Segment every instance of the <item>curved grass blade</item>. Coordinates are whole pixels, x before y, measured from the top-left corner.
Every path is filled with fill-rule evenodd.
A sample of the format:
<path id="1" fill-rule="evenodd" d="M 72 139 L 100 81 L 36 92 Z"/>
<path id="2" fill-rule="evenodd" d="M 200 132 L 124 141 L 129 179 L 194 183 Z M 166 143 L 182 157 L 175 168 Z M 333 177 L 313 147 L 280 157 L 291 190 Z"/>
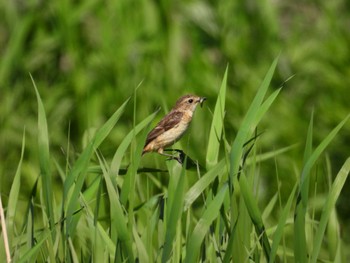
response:
<path id="1" fill-rule="evenodd" d="M 45 110 L 39 93 L 34 80 L 32 76 L 30 75 L 36 94 L 38 106 L 38 145 L 39 159 L 43 191 L 44 203 L 46 207 L 46 212 L 49 221 L 49 225 L 52 235 L 53 240 L 55 236 L 54 225 L 55 227 L 55 220 L 53 208 L 53 197 L 52 180 L 52 176 L 50 166 L 50 162 L 49 143 L 47 122 Z"/>
<path id="2" fill-rule="evenodd" d="M 314 164 L 325 149 L 334 138 L 350 117 L 350 115 L 348 115 L 345 119 L 336 126 L 329 134 L 319 145 L 315 150 L 307 161 L 303 169 L 301 179 L 301 190 L 302 200 L 308 196 L 308 190 L 307 185 L 305 185 L 306 182 L 310 175 L 311 168 L 312 168 Z M 306 201 L 303 201 L 304 205 L 306 205 Z"/>
<path id="3" fill-rule="evenodd" d="M 283 235 L 283 231 L 292 205 L 296 190 L 297 190 L 298 184 L 295 184 L 295 185 L 291 193 L 280 217 L 278 223 L 277 227 L 274 234 L 272 243 L 270 256 L 269 263 L 271 263 L 275 262 L 275 260 L 277 252 L 278 247 Z"/>
<path id="4" fill-rule="evenodd" d="M 225 160 L 226 159 L 223 159 L 204 175 L 189 189 L 185 195 L 184 202 L 184 211 L 186 211 L 198 197 L 214 180 L 218 176 L 222 173 L 223 173 L 226 165 Z"/>
<path id="5" fill-rule="evenodd" d="M 68 200 L 68 205 L 66 219 L 66 226 L 67 234 L 71 236 L 74 231 L 75 231 L 77 222 L 78 222 L 80 215 L 75 215 L 74 221 L 72 221 L 72 217 L 78 206 L 78 198 L 80 194 L 85 178 L 88 167 L 91 157 L 95 150 L 104 140 L 115 125 L 124 111 L 129 99 L 121 105 L 119 108 L 107 121 L 96 133 L 88 145 L 84 150 L 79 158 L 68 175 L 64 183 L 64 194 L 63 198 L 67 198 L 68 192 L 75 180 L 75 185 Z"/>
<path id="6" fill-rule="evenodd" d="M 278 192 L 276 192 L 272 198 L 270 200 L 266 206 L 262 214 L 262 219 L 264 220 L 268 218 L 268 217 L 272 215 L 271 214 L 274 208 L 275 207 L 278 200 Z"/>
<path id="7" fill-rule="evenodd" d="M 305 226 L 305 218 L 308 199 L 308 190 L 310 174 L 312 168 L 315 163 L 325 149 L 334 138 L 340 130 L 349 119 L 350 115 L 348 115 L 343 121 L 338 124 L 318 146 L 312 153 L 309 158 L 308 158 L 302 171 L 300 186 L 298 196 L 296 207 L 295 216 L 295 224 L 294 231 L 296 239 L 295 246 L 295 252 L 297 261 L 304 262 L 306 259 L 306 248 L 301 246 L 300 244 L 304 244 L 306 247 Z"/>
<path id="8" fill-rule="evenodd" d="M 123 205 L 126 205 L 127 201 L 133 200 L 133 198 L 129 198 L 134 195 L 134 191 L 135 179 L 139 165 L 141 160 L 143 147 L 144 147 L 144 143 L 146 140 L 147 135 L 149 131 L 146 128 L 141 134 L 140 138 L 135 151 L 133 154 L 133 157 L 129 168 L 128 169 L 124 178 L 124 182 L 122 187 L 121 192 L 120 198 Z M 147 118 L 147 123 L 143 124 L 147 126 L 152 120 L 152 118 Z M 155 113 L 150 116 L 153 116 L 157 113 Z M 134 137 L 135 133 L 131 135 Z"/>
<path id="9" fill-rule="evenodd" d="M 219 92 L 217 100 L 214 111 L 210 132 L 209 136 L 207 152 L 206 161 L 206 169 L 208 170 L 212 168 L 217 162 L 219 153 L 220 143 L 222 133 L 223 125 L 225 110 L 225 103 L 226 93 L 227 79 L 228 67 L 227 65 L 225 72 Z"/>
<path id="10" fill-rule="evenodd" d="M 335 207 L 336 202 L 345 183 L 350 171 L 350 158 L 348 158 L 340 170 L 336 177 L 332 186 L 329 194 L 324 205 L 320 220 L 314 241 L 312 254 L 311 255 L 311 263 L 317 263 L 317 258 L 319 254 L 324 235 L 328 221 L 332 212 Z"/>
<path id="11" fill-rule="evenodd" d="M 306 243 L 305 225 L 305 221 L 306 205 L 307 201 L 305 200 L 304 204 L 296 207 L 295 215 L 295 219 L 294 230 L 296 243 L 295 241 L 294 245 L 295 257 L 298 261 L 302 262 L 306 262 L 308 253 Z M 304 165 L 306 165 L 307 161 L 310 157 L 312 153 L 313 129 L 313 112 L 312 112 L 308 129 L 305 148 L 304 153 Z M 301 186 L 300 184 L 298 195 L 297 202 L 302 201 L 301 190 Z M 307 180 L 307 188 L 308 190 L 309 180 Z"/>
<path id="12" fill-rule="evenodd" d="M 132 248 L 132 239 L 131 234 L 128 230 L 127 223 L 128 217 L 124 214 L 122 205 L 120 201 L 120 198 L 116 191 L 114 187 L 111 179 L 102 162 L 99 157 L 101 167 L 103 172 L 103 175 L 107 189 L 108 196 L 110 205 L 110 218 L 111 224 L 116 230 L 117 234 L 117 238 L 120 243 L 122 249 L 128 257 L 128 261 L 134 262 L 134 256 Z M 118 254 L 122 251 L 115 251 L 117 254 L 116 259 L 122 256 Z"/>
<path id="13" fill-rule="evenodd" d="M 210 226 L 214 220 L 218 217 L 220 209 L 223 203 L 225 195 L 228 191 L 228 186 L 226 183 L 220 190 L 213 200 L 210 203 L 207 208 L 204 212 L 202 217 L 200 218 L 188 240 L 186 248 L 186 257 L 184 262 L 187 263 L 194 262 L 198 262 L 198 257 L 201 245 L 205 236 L 208 232 Z"/>
<path id="14" fill-rule="evenodd" d="M 33 257 L 38 253 L 45 241 L 49 238 L 50 234 L 51 234 L 49 230 L 45 230 L 44 233 L 43 237 L 32 247 L 22 256 L 19 258 L 17 262 L 19 263 L 30 262 L 34 262 L 32 257 Z"/>
<path id="15" fill-rule="evenodd" d="M 167 213 L 168 215 L 166 224 L 167 224 L 164 244 L 161 262 L 163 263 L 167 262 L 170 258 L 177 227 L 182 215 L 183 210 L 184 190 L 185 182 L 186 164 L 187 160 L 186 159 L 181 170 L 180 177 L 178 180 L 177 185 L 175 189 L 173 197 L 175 198 L 172 202 L 169 196 L 168 202 Z"/>
<path id="16" fill-rule="evenodd" d="M 295 145 L 288 146 L 280 149 L 267 152 L 261 154 L 257 154 L 252 158 L 248 157 L 245 162 L 247 166 L 258 163 L 274 158 L 279 155 L 284 153 L 296 147 L 297 145 L 298 144 L 293 144 Z"/>
<path id="17" fill-rule="evenodd" d="M 92 153 L 102 142 L 107 136 L 115 125 L 124 111 L 126 106 L 130 99 L 131 98 L 127 99 L 107 121 L 96 133 L 86 148 L 82 153 L 68 175 L 64 184 L 64 196 L 66 196 L 70 188 L 76 179 L 83 169 L 84 165 L 90 160 Z"/>
<path id="18" fill-rule="evenodd" d="M 102 241 L 104 247 L 113 261 L 115 253 L 116 246 L 114 242 L 111 239 L 109 235 L 101 225 L 94 217 L 94 214 L 91 207 L 90 206 L 89 202 L 86 200 L 84 196 L 81 196 L 81 200 L 83 204 L 85 209 L 84 210 L 88 216 L 87 217 L 88 220 L 91 220 L 90 227 L 91 227 L 97 232 L 96 234 L 100 235 L 101 243 Z"/>
<path id="19" fill-rule="evenodd" d="M 271 249 L 266 233 L 261 214 L 256 201 L 249 185 L 246 178 L 244 173 L 242 173 L 240 178 L 239 183 L 241 189 L 241 193 L 243 197 L 244 201 L 250 217 L 254 225 L 262 247 L 266 256 L 267 260 L 269 260 Z"/>
<path id="20" fill-rule="evenodd" d="M 121 161 L 127 149 L 131 143 L 132 139 L 154 119 L 159 110 L 157 110 L 157 111 L 150 115 L 141 122 L 132 130 L 127 134 L 120 145 L 115 153 L 111 162 L 111 173 L 115 175 L 119 173 L 119 172 Z"/>
<path id="21" fill-rule="evenodd" d="M 261 105 L 258 112 L 257 113 L 254 122 L 253 127 L 256 127 L 259 122 L 260 122 L 262 118 L 270 107 L 275 100 L 279 94 L 282 88 L 279 88 L 270 95 Z"/>
<path id="22" fill-rule="evenodd" d="M 12 243 L 14 236 L 14 219 L 17 207 L 18 200 L 20 189 L 21 184 L 20 183 L 22 165 L 25 147 L 26 140 L 25 139 L 25 129 L 23 133 L 22 144 L 21 154 L 20 158 L 14 178 L 11 188 L 8 201 L 6 218 L 8 229 L 9 244 L 11 248 L 12 247 Z"/>
<path id="23" fill-rule="evenodd" d="M 279 92 L 274 92 L 263 104 L 263 100 L 266 94 L 278 61 L 278 56 L 273 62 L 269 69 L 250 106 L 243 120 L 239 130 L 231 148 L 230 157 L 230 170 L 229 174 L 230 182 L 230 189 L 234 189 L 235 178 L 239 173 L 241 159 L 243 155 L 243 149 L 246 142 L 258 123 L 257 123 L 263 116 L 258 112 L 262 111 L 266 112 Z M 241 191 L 251 218 L 255 226 L 256 231 L 261 238 L 259 239 L 264 249 L 265 255 L 268 257 L 270 249 L 269 243 L 262 222 L 260 211 L 256 208 L 258 207 L 256 202 L 252 197 L 252 191 L 247 186 L 245 191 Z M 228 255 L 224 255 L 226 260 L 230 258 L 232 253 L 235 253 L 233 247 L 229 247 L 227 250 Z M 235 203 L 235 195 L 231 195 L 230 201 L 232 210 L 234 209 Z M 238 216 L 231 212 L 231 222 L 236 222 L 235 216 Z M 231 241 L 231 245 L 238 242 Z M 246 182 L 239 182 L 240 185 Z M 239 250 L 244 248 L 241 246 Z M 235 237 L 239 239 L 241 237 Z"/>
<path id="24" fill-rule="evenodd" d="M 243 146 L 246 141 L 251 131 L 254 127 L 252 126 L 257 117 L 259 110 L 264 98 L 270 83 L 278 61 L 278 56 L 272 64 L 265 77 L 258 91 L 245 116 L 240 128 L 234 141 L 232 145 L 230 156 L 230 175 L 231 179 L 238 173 L 239 169 L 240 160 L 243 152 Z"/>

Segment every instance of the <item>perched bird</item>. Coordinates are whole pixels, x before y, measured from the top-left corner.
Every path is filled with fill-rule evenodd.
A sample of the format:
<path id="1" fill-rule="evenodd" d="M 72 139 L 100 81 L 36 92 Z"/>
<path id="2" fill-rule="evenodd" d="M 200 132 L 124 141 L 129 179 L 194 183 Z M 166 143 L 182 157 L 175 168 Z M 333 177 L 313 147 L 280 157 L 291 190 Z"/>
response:
<path id="1" fill-rule="evenodd" d="M 206 98 L 193 95 L 186 95 L 177 100 L 175 106 L 171 110 L 156 126 L 153 130 L 151 130 L 147 137 L 145 145 L 143 150 L 142 155 L 149 152 L 156 152 L 162 155 L 170 157 L 170 159 L 177 159 L 180 163 L 180 159 L 169 154 L 164 153 L 165 147 L 171 146 L 181 138 L 186 131 L 188 127 L 191 122 L 194 112 L 198 104 L 202 105 Z"/>

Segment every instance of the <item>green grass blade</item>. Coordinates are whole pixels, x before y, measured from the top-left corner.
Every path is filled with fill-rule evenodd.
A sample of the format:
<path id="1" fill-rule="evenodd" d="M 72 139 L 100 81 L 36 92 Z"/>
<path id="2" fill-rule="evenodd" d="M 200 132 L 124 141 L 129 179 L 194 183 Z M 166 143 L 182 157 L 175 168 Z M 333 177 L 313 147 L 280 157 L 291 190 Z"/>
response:
<path id="1" fill-rule="evenodd" d="M 253 127 L 256 127 L 259 122 L 260 122 L 262 118 L 270 107 L 275 100 L 279 94 L 282 88 L 280 88 L 275 91 L 262 103 L 254 121 Z"/>
<path id="2" fill-rule="evenodd" d="M 337 201 L 341 191 L 343 188 L 350 171 L 350 158 L 348 158 L 340 170 L 335 179 L 330 191 L 329 195 L 328 195 L 322 212 L 321 217 L 316 234 L 314 241 L 312 254 L 311 255 L 311 263 L 317 263 L 317 258 L 320 252 L 322 242 L 324 238 L 324 235 L 328 221 L 333 210 L 334 210 L 336 202 Z"/>
<path id="3" fill-rule="evenodd" d="M 125 205 L 129 199 L 130 195 L 134 195 L 135 191 L 134 192 L 135 179 L 141 158 L 142 158 L 142 152 L 144 145 L 144 143 L 148 134 L 148 130 L 146 128 L 142 133 L 140 137 L 135 151 L 129 168 L 128 167 L 127 173 L 124 178 L 124 182 L 121 191 L 121 196 L 120 196 L 122 205 Z M 148 125 L 152 120 L 152 118 L 147 118 L 148 123 L 145 124 Z M 152 116 L 157 113 L 154 113 Z M 133 198 L 130 199 L 133 200 Z"/>
<path id="4" fill-rule="evenodd" d="M 235 177 L 238 173 L 240 168 L 240 164 L 243 152 L 243 147 L 249 136 L 253 131 L 258 122 L 262 117 L 261 111 L 266 112 L 279 92 L 274 92 L 263 105 L 263 100 L 269 86 L 278 61 L 278 56 L 273 62 L 269 69 L 250 106 L 243 120 L 239 130 L 231 148 L 230 157 L 230 182 L 232 189 L 234 189 L 233 185 L 235 184 Z M 254 224 L 264 250 L 266 256 L 268 257 L 270 250 L 269 244 L 257 204 L 252 197 L 253 195 L 245 182 L 239 182 L 240 186 L 242 183 L 245 188 L 246 186 L 244 193 L 242 193 L 250 216 Z M 235 202 L 235 195 L 231 195 L 231 210 L 234 210 Z M 235 213 L 231 213 L 231 223 L 236 221 L 235 217 L 236 217 Z M 229 253 L 235 253 L 232 248 L 228 248 Z M 232 255 L 229 255 L 224 258 L 228 259 Z M 238 242 L 232 242 L 233 246 Z M 241 245 L 239 250 L 243 249 Z"/>
<path id="5" fill-rule="evenodd" d="M 238 232 L 237 228 L 237 224 L 238 220 L 237 220 L 233 222 L 233 226 L 231 227 L 231 231 L 227 245 L 227 250 L 226 248 L 225 254 L 223 259 L 223 263 L 228 263 L 232 262 L 233 249 L 234 245 L 235 238 L 234 238 L 236 233 Z"/>
<path id="6" fill-rule="evenodd" d="M 304 152 L 304 160 L 303 158 L 304 166 L 311 155 L 312 154 L 313 142 L 313 125 L 314 113 L 312 110 L 312 112 L 309 125 L 308 128 L 307 136 L 305 145 L 306 144 Z"/>
<path id="7" fill-rule="evenodd" d="M 79 263 L 79 257 L 77 252 L 75 248 L 73 243 L 72 238 L 69 237 L 68 240 L 69 249 L 70 255 L 70 259 L 72 263 Z"/>
<path id="8" fill-rule="evenodd" d="M 172 196 L 173 196 L 174 200 L 170 200 L 173 199 L 169 197 L 168 200 L 167 214 L 169 215 L 166 220 L 166 225 L 167 223 L 166 229 L 165 240 L 163 248 L 162 257 L 162 263 L 167 262 L 170 258 L 177 227 L 180 222 L 181 217 L 183 210 L 184 188 L 185 184 L 186 170 L 186 159 L 181 170 L 180 176 L 177 182 L 177 185 Z"/>
<path id="9" fill-rule="evenodd" d="M 257 155 L 252 157 L 248 157 L 246 160 L 246 165 L 249 166 L 249 165 L 265 161 L 276 157 L 277 156 L 293 149 L 298 145 L 296 144 L 289 146 L 276 150 L 274 150 L 270 152 L 266 152 L 261 154 L 257 154 Z"/>
<path id="10" fill-rule="evenodd" d="M 300 186 L 296 208 L 295 217 L 295 226 L 294 230 L 296 239 L 295 246 L 295 250 L 297 261 L 304 262 L 306 261 L 306 254 L 305 247 L 301 247 L 301 245 L 306 246 L 305 229 L 305 217 L 308 198 L 308 189 L 310 173 L 313 166 L 322 153 L 329 144 L 348 120 L 350 116 L 349 114 L 343 121 L 338 124 L 318 146 L 312 153 L 307 160 L 302 172 Z M 298 253 L 301 252 L 301 254 Z"/>
<path id="11" fill-rule="evenodd" d="M 244 173 L 242 173 L 240 178 L 239 183 L 241 189 L 241 193 L 244 199 L 245 204 L 251 219 L 255 227 L 258 237 L 267 259 L 268 261 L 271 252 L 271 248 L 267 237 L 260 210 L 259 209 L 258 205 L 246 178 Z"/>
<path id="12" fill-rule="evenodd" d="M 280 217 L 278 223 L 277 227 L 274 234 L 271 249 L 270 258 L 269 263 L 271 263 L 275 262 L 275 260 L 277 252 L 278 247 L 282 238 L 285 225 L 294 199 L 296 190 L 297 190 L 298 184 L 295 184 L 295 185 L 291 193 Z"/>
<path id="13" fill-rule="evenodd" d="M 117 233 L 117 240 L 121 243 L 121 247 L 127 256 L 127 258 L 130 262 L 134 262 L 134 256 L 132 248 L 132 234 L 128 230 L 127 223 L 128 217 L 124 214 L 122 205 L 120 201 L 120 198 L 115 189 L 110 176 L 109 175 L 101 161 L 100 162 L 103 171 L 103 175 L 107 189 L 108 196 L 110 205 L 110 215 L 111 225 L 116 229 Z M 117 259 L 120 251 L 116 251 L 117 255 Z M 103 238 L 106 239 L 106 237 Z"/>
<path id="14" fill-rule="evenodd" d="M 138 255 L 141 260 L 142 258 L 142 262 L 143 262 L 147 263 L 151 261 L 149 261 L 149 256 L 146 248 L 144 243 L 142 241 L 138 233 L 137 227 L 135 225 L 133 228 L 133 235 L 135 242 L 136 250 L 138 251 Z"/>
<path id="15" fill-rule="evenodd" d="M 206 159 L 206 169 L 208 170 L 212 168 L 217 162 L 219 153 L 220 143 L 222 133 L 223 125 L 225 110 L 226 88 L 227 84 L 227 79 L 228 67 L 227 65 L 226 69 L 219 92 L 217 100 L 214 111 L 213 116 L 209 137 L 208 144 Z"/>
<path id="16" fill-rule="evenodd" d="M 126 106 L 130 99 L 127 99 L 107 121 L 96 133 L 85 150 L 84 150 L 68 175 L 65 181 L 64 186 L 64 196 L 67 196 L 68 191 L 78 176 L 84 168 L 88 161 L 89 161 L 94 150 L 97 149 L 102 142 L 104 140 L 115 125 L 124 111 Z"/>
<path id="17" fill-rule="evenodd" d="M 19 263 L 30 262 L 36 262 L 36 260 L 33 261 L 33 257 L 39 252 L 41 248 L 44 243 L 49 237 L 51 233 L 49 230 L 45 230 L 42 238 L 22 256 L 19 258 L 17 262 Z"/>
<path id="18" fill-rule="evenodd" d="M 25 131 L 24 129 L 22 140 L 22 146 L 20 159 L 17 168 L 12 184 L 9 196 L 9 200 L 8 201 L 6 219 L 8 231 L 9 243 L 10 247 L 12 247 L 12 243 L 14 236 L 14 220 L 17 207 L 18 199 L 20 191 L 21 181 L 21 172 L 24 153 L 26 141 L 25 138 Z"/>
<path id="19" fill-rule="evenodd" d="M 216 178 L 221 175 L 224 171 L 226 166 L 225 159 L 223 159 L 218 163 L 210 170 L 205 174 L 189 189 L 185 195 L 184 202 L 184 211 L 186 211 L 198 197 L 198 196 L 202 194 L 204 190 L 208 188 L 208 187 L 214 180 Z"/>
<path id="20" fill-rule="evenodd" d="M 228 191 L 228 186 L 226 183 L 220 190 L 213 200 L 210 203 L 199 220 L 194 229 L 191 235 L 188 240 L 186 248 L 186 254 L 185 263 L 198 262 L 198 256 L 200 251 L 200 247 L 203 241 L 206 234 L 208 233 L 210 226 L 214 220 L 218 217 L 220 209 L 223 203 L 225 195 Z"/>
<path id="21" fill-rule="evenodd" d="M 83 204 L 86 209 L 84 210 L 88 216 L 88 219 L 92 221 L 91 224 L 92 227 L 96 227 L 97 234 L 100 236 L 101 242 L 103 242 L 102 246 L 106 249 L 112 259 L 114 259 L 115 252 L 116 246 L 114 242 L 111 239 L 109 235 L 101 225 L 99 222 L 92 222 L 95 221 L 94 215 L 88 201 L 85 200 L 84 196 L 82 196 L 81 199 Z M 100 245 L 102 244 L 97 244 Z"/>
<path id="22" fill-rule="evenodd" d="M 250 132 L 252 132 L 252 128 L 254 128 L 252 125 L 256 119 L 259 109 L 262 103 L 270 83 L 278 61 L 278 56 L 272 64 L 265 77 L 257 93 L 246 114 L 232 146 L 230 156 L 230 177 L 234 176 L 238 173 L 240 161 L 242 154 L 243 150 L 242 148 L 248 137 Z"/>
<path id="23" fill-rule="evenodd" d="M 273 197 L 271 198 L 269 202 L 266 206 L 262 214 L 262 219 L 265 220 L 270 216 L 271 216 L 271 214 L 275 207 L 278 200 L 278 193 L 275 193 Z"/>
<path id="24" fill-rule="evenodd" d="M 307 204 L 308 197 L 309 181 L 310 172 L 313 166 L 319 157 L 325 149 L 334 138 L 339 131 L 347 121 L 349 119 L 350 115 L 348 115 L 345 119 L 334 128 L 329 134 L 319 145 L 307 160 L 301 174 L 301 181 L 300 186 L 301 200 L 304 206 L 308 205 Z"/>
<path id="25" fill-rule="evenodd" d="M 72 235 L 76 228 L 76 225 L 79 219 L 79 215 L 75 215 L 74 222 L 72 220 L 72 216 L 78 207 L 78 198 L 81 192 L 82 187 L 85 179 L 86 173 L 90 159 L 94 151 L 102 142 L 104 140 L 115 125 L 124 111 L 127 104 L 129 100 L 126 100 L 119 108 L 107 121 L 97 132 L 79 158 L 68 175 L 64 184 L 64 197 L 68 196 L 68 191 L 72 185 L 76 180 L 74 188 L 68 201 L 68 205 L 66 219 L 66 226 L 67 234 Z"/>
<path id="26" fill-rule="evenodd" d="M 340 228 L 341 230 L 340 223 L 338 216 L 338 213 L 336 207 L 334 207 L 331 212 L 327 224 L 326 236 L 328 245 L 328 252 L 330 260 L 332 260 L 336 263 L 337 262 L 336 260 L 338 252 L 341 251 L 341 246 L 342 248 L 341 242 L 342 238 Z"/>
<path id="27" fill-rule="evenodd" d="M 128 231 L 131 236 L 134 228 L 134 211 L 135 201 L 137 197 L 137 192 L 135 191 L 136 179 L 138 168 L 142 157 L 142 153 L 145 141 L 148 133 L 148 129 L 144 129 L 141 136 L 140 135 L 140 140 L 137 145 L 129 168 L 123 182 L 120 198 L 120 203 L 125 206 L 128 201 Z"/>
<path id="28" fill-rule="evenodd" d="M 296 214 L 295 219 L 294 230 L 296 242 L 294 244 L 295 258 L 300 262 L 306 262 L 307 258 L 306 234 L 305 233 L 305 220 L 306 206 L 307 200 L 302 201 L 301 187 L 300 183 L 297 202 L 300 201 L 304 202 L 304 205 L 297 206 L 295 214 Z M 312 153 L 313 129 L 313 112 L 312 112 L 308 129 L 305 148 L 304 153 L 304 165 L 306 165 L 307 161 L 310 157 Z M 309 185 L 309 181 L 307 181 L 307 185 Z"/>
<path id="29" fill-rule="evenodd" d="M 45 110 L 39 93 L 34 80 L 31 75 L 30 75 L 36 94 L 37 98 L 38 108 L 38 147 L 40 167 L 43 191 L 44 202 L 46 207 L 46 213 L 48 217 L 50 230 L 54 230 L 55 220 L 53 206 L 53 196 L 52 181 L 52 177 L 50 165 L 49 140 L 47 122 Z M 55 231 L 52 231 L 52 236 L 54 240 L 55 235 Z"/>
<path id="30" fill-rule="evenodd" d="M 66 233 L 68 236 L 72 236 L 76 229 L 76 226 L 78 222 L 80 217 L 80 213 L 74 215 L 75 211 L 80 208 L 78 201 L 80 193 L 84 183 L 86 172 L 88 168 L 88 164 L 92 155 L 93 151 L 93 144 L 89 144 L 87 148 L 85 149 L 83 153 L 79 158 L 77 162 L 73 169 L 79 168 L 80 172 L 77 176 L 73 191 L 71 195 L 68 200 L 68 203 L 66 211 Z M 78 168 L 76 165 L 79 165 Z"/>
<path id="31" fill-rule="evenodd" d="M 111 162 L 111 172 L 114 176 L 115 175 L 119 173 L 120 165 L 123 158 L 127 149 L 131 143 L 132 139 L 154 119 L 159 110 L 156 111 L 156 112 L 150 115 L 141 122 L 132 130 L 127 134 L 120 145 L 115 153 Z"/>

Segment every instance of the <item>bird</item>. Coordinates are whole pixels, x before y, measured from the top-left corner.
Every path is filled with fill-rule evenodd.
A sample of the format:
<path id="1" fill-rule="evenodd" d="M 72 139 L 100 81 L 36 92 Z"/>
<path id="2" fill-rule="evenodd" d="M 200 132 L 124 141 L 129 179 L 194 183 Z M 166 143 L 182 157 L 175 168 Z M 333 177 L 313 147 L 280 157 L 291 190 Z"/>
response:
<path id="1" fill-rule="evenodd" d="M 203 103 L 206 99 L 205 97 L 201 97 L 194 95 L 185 95 L 178 99 L 175 105 L 168 114 L 165 115 L 159 122 L 149 133 L 146 140 L 143 150 L 142 155 L 146 153 L 152 152 L 156 152 L 164 156 L 171 157 L 168 159 L 174 159 L 181 163 L 180 157 L 176 157 L 170 154 L 164 153 L 166 147 L 168 147 L 179 141 L 188 128 L 192 120 L 192 118 L 198 104 L 200 104 L 202 108 Z"/>

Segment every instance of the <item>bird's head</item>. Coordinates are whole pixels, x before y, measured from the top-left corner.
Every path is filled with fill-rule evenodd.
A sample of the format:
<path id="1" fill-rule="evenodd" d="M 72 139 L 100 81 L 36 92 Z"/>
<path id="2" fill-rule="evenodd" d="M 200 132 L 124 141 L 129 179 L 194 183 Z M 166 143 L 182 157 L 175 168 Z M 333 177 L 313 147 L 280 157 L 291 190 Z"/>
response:
<path id="1" fill-rule="evenodd" d="M 205 97 L 201 97 L 194 95 L 186 95 L 178 99 L 174 108 L 174 110 L 182 110 L 184 111 L 189 110 L 192 112 L 194 112 L 198 104 L 200 104 L 202 107 L 203 102 L 207 99 Z"/>

